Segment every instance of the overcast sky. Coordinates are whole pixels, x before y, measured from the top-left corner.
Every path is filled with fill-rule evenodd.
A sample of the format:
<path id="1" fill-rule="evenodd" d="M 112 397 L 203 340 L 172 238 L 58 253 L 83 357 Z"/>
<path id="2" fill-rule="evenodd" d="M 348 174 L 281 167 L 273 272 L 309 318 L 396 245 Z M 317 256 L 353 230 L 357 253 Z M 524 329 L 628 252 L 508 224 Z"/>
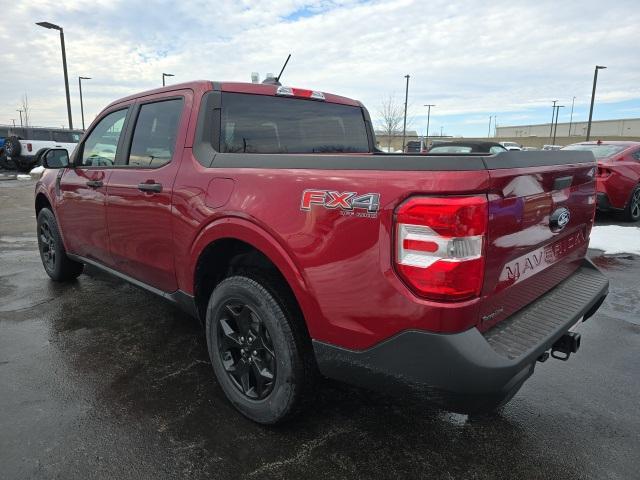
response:
<path id="1" fill-rule="evenodd" d="M 375 119 L 382 99 L 392 93 L 400 103 L 404 100 L 404 75 L 410 74 L 409 101 L 413 128 L 423 134 L 426 127 L 426 102 L 438 105 L 432 111 L 431 128 L 452 135 L 487 135 L 489 115 L 497 115 L 499 125 L 549 122 L 552 99 L 565 105 L 559 120 L 569 120 L 572 96 L 576 96 L 574 120 L 586 120 L 595 63 L 609 67 L 600 72 L 594 119 L 640 117 L 640 10 L 638 0 L 582 1 L 446 1 L 391 0 L 369 1 L 341 0 L 157 1 L 77 0 L 54 1 L 0 0 L 0 124 L 12 123 L 24 92 L 30 97 L 32 125 L 66 125 L 66 112 L 58 33 L 34 25 L 38 20 L 61 24 L 65 32 L 74 124 L 81 125 L 77 76 L 93 77 L 82 84 L 87 124 L 111 100 L 160 85 L 162 71 L 175 74 L 169 83 L 200 79 L 250 81 L 251 71 L 277 73 L 288 53 L 293 54 L 283 78 L 283 84 L 322 90 L 363 100 Z"/>

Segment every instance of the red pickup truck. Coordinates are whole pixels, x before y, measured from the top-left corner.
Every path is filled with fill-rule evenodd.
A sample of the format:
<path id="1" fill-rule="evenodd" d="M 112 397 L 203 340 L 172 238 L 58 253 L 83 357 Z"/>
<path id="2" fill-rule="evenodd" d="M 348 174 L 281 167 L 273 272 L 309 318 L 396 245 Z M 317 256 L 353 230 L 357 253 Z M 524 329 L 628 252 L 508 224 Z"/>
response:
<path id="1" fill-rule="evenodd" d="M 503 152 L 496 154 L 385 154 L 377 152 L 370 116 L 360 102 L 331 94 L 276 85 L 197 81 L 142 93 L 113 102 L 96 118 L 69 159 L 66 150 L 51 149 L 42 156 L 47 169 L 35 189 L 39 249 L 45 270 L 56 281 L 73 280 L 89 263 L 172 301 L 203 322 L 214 372 L 227 397 L 246 417 L 269 425 L 293 415 L 309 396 L 317 374 L 384 391 L 413 392 L 454 412 L 491 411 L 509 400 L 532 373 L 537 362 L 552 356 L 565 359 L 579 348 L 580 337 L 573 327 L 594 314 L 608 293 L 608 281 L 585 257 L 596 206 L 595 163 L 592 152 Z"/>

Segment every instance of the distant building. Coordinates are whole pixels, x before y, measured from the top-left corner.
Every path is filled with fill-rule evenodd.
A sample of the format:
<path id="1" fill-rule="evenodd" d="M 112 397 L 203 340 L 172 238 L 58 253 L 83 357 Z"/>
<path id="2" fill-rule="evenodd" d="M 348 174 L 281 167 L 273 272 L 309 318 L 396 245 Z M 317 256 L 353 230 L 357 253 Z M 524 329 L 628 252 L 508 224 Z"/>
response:
<path id="1" fill-rule="evenodd" d="M 640 118 L 633 119 L 605 120 L 592 121 L 591 134 L 592 138 L 600 136 L 605 137 L 640 137 Z M 551 124 L 547 124 L 508 126 L 498 126 L 496 130 L 497 137 L 504 138 L 531 137 L 550 137 Z M 586 134 L 588 122 L 582 121 L 570 123 L 557 123 L 556 137 L 568 137 L 573 136 L 584 137 Z M 571 132 L 569 130 L 571 124 Z"/>
<path id="2" fill-rule="evenodd" d="M 389 148 L 393 151 L 400 150 L 402 149 L 402 144 L 403 138 L 402 131 L 395 132 L 390 137 L 383 132 L 379 131 L 375 131 L 376 141 L 379 147 Z M 411 141 L 416 141 L 420 139 L 416 130 L 407 130 L 405 136 L 405 143 Z"/>

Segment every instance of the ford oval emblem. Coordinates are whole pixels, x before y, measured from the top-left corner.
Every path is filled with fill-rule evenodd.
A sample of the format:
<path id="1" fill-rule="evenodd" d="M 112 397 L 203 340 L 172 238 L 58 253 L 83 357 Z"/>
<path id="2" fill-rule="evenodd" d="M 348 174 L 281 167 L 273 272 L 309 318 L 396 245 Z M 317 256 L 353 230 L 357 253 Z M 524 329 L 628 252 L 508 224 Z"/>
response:
<path id="1" fill-rule="evenodd" d="M 551 214 L 549 224 L 551 230 L 555 232 L 560 231 L 566 227 L 570 220 L 570 212 L 566 207 L 562 207 L 557 209 Z"/>

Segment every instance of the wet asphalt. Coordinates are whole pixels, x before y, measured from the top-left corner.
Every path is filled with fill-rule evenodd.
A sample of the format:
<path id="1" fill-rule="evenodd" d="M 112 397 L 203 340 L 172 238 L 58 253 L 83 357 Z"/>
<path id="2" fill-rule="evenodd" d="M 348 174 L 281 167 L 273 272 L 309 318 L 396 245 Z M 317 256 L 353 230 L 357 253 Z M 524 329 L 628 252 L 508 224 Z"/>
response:
<path id="1" fill-rule="evenodd" d="M 182 312 L 148 293 L 90 269 L 71 285 L 52 284 L 41 267 L 36 245 L 32 181 L 0 180 L 0 479 L 204 478 L 231 479 L 242 478 L 429 478 L 638 479 L 640 467 L 640 258 L 626 255 L 608 259 L 592 252 L 593 258 L 611 279 L 611 293 L 597 315 L 581 326 L 582 348 L 566 362 L 550 360 L 541 365 L 512 401 L 497 415 L 471 418 L 436 410 L 422 404 L 371 393 L 335 383 L 323 382 L 311 410 L 283 427 L 265 428 L 243 418 L 229 405 L 214 378 L 200 326 Z"/>

